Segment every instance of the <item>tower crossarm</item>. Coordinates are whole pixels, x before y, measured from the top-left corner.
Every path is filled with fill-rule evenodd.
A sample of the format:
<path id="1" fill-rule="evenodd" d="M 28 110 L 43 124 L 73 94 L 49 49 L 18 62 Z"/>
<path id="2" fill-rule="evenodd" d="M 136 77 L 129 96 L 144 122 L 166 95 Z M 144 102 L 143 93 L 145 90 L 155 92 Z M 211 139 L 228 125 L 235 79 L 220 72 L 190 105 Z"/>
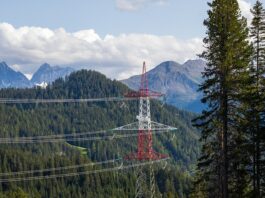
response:
<path id="1" fill-rule="evenodd" d="M 151 122 L 151 130 L 154 131 L 175 131 L 179 128 L 177 128 L 170 126 L 160 123 L 159 123 L 152 121 Z M 131 123 L 123 126 L 118 127 L 113 129 L 113 131 L 138 131 L 139 129 L 139 122 L 133 122 L 135 123 Z"/>
<path id="2" fill-rule="evenodd" d="M 144 97 L 155 98 L 159 98 L 165 95 L 165 94 L 158 92 L 150 90 L 145 89 L 141 89 L 138 91 L 133 91 L 129 92 L 124 95 L 125 98 L 137 98 Z"/>

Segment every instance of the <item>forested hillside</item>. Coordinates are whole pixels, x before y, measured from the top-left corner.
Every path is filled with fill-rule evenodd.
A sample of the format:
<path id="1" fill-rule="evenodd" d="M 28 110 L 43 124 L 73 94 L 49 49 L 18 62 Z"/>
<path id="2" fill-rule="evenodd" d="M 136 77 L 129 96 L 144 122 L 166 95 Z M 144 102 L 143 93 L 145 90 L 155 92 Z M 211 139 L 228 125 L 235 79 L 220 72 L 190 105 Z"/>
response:
<path id="1" fill-rule="evenodd" d="M 138 105 L 136 101 L 120 102 L 79 103 L 67 104 L 0 104 L 0 137 L 36 136 L 54 134 L 65 134 L 112 129 L 135 121 L 138 113 Z M 89 141 L 54 143 L 30 144 L 22 144 L 16 145 L 0 144 L 0 173 L 12 172 L 41 169 L 73 165 L 121 158 L 136 148 L 136 138 L 131 137 L 122 139 L 101 141 Z M 179 128 L 174 134 L 158 135 L 154 137 L 154 149 L 171 157 L 167 167 L 156 166 L 155 171 L 157 183 L 157 197 L 160 193 L 165 197 L 187 197 L 191 188 L 191 178 L 189 171 L 193 168 L 199 153 L 198 133 L 190 124 L 195 115 L 187 112 L 181 111 L 171 106 L 164 105 L 157 101 L 152 101 L 151 111 L 153 120 Z M 134 197 L 135 179 L 134 170 L 121 171 L 46 180 L 5 183 L 0 184 L 0 197 L 49 197 L 53 198 L 64 197 L 116 197 Z M 127 87 L 118 81 L 111 81 L 101 74 L 93 71 L 82 70 L 74 73 L 64 79 L 59 79 L 45 89 L 5 89 L 0 91 L 0 98 L 38 98 L 42 99 L 59 98 L 92 98 L 120 96 L 129 91 Z M 93 169 L 87 166 L 86 170 Z"/>

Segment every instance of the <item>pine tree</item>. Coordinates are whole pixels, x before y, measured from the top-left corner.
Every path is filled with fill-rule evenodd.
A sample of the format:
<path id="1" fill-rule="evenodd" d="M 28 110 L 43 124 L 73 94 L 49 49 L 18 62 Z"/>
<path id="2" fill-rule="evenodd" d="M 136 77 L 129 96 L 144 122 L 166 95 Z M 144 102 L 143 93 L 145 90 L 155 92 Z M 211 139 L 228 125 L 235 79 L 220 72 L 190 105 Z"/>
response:
<path id="1" fill-rule="evenodd" d="M 264 172 L 264 156 L 265 152 L 264 143 L 264 137 L 265 111 L 264 98 L 265 82 L 264 78 L 265 72 L 265 11 L 260 1 L 257 1 L 252 10 L 253 18 L 251 25 L 251 30 L 250 35 L 253 46 L 253 52 L 251 72 L 251 82 L 249 99 L 246 100 L 250 109 L 251 115 L 246 117 L 248 121 L 248 128 L 250 128 L 250 138 L 252 161 L 251 165 L 252 169 L 253 197 L 261 197 L 265 195 L 264 182 L 265 173 Z"/>
<path id="2" fill-rule="evenodd" d="M 201 140 L 202 142 L 202 155 L 199 160 L 198 167 L 200 176 L 197 183 L 200 189 L 204 187 L 202 191 L 207 192 L 207 197 L 219 197 L 226 198 L 230 195 L 240 197 L 244 197 L 247 184 L 247 174 L 245 170 L 245 161 L 242 165 L 242 160 L 247 158 L 246 154 L 240 150 L 245 140 L 244 134 L 239 130 L 238 121 L 241 117 L 238 113 L 242 84 L 245 84 L 248 74 L 247 69 L 250 63 L 251 49 L 248 40 L 248 32 L 246 19 L 241 16 L 237 0 L 214 0 L 209 4 L 208 18 L 204 23 L 207 28 L 207 35 L 204 41 L 206 49 L 201 56 L 207 61 L 207 66 L 203 73 L 204 83 L 200 86 L 200 90 L 204 95 L 202 102 L 207 104 L 208 108 L 202 112 L 202 115 L 195 120 L 195 126 L 201 128 L 202 132 Z"/>

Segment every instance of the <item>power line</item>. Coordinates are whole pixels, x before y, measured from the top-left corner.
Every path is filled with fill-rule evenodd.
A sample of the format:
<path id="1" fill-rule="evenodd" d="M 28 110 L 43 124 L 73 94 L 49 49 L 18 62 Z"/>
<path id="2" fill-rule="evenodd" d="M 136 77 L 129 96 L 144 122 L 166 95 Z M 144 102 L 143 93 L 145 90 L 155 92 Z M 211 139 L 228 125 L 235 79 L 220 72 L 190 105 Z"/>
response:
<path id="1" fill-rule="evenodd" d="M 0 137 L 0 144 L 24 144 L 43 143 L 48 143 L 65 142 L 69 142 L 88 141 L 100 141 L 109 140 L 126 138 L 133 137 L 137 137 L 138 135 L 138 133 L 131 133 L 129 134 L 116 134 L 100 137 L 87 137 L 73 138 L 69 138 L 51 139 L 27 139 L 19 138 L 1 139 Z M 151 133 L 153 134 L 161 134 L 170 132 L 170 130 L 166 131 L 155 131 Z"/>
<path id="2" fill-rule="evenodd" d="M 0 138 L 0 141 L 14 141 L 12 140 L 19 141 L 32 141 L 48 139 L 53 139 L 57 138 L 62 139 L 71 138 L 72 136 L 72 139 L 79 136 L 96 135 L 105 134 L 109 132 L 110 133 L 116 133 L 119 131 L 138 131 L 137 124 L 138 123 L 134 123 L 120 127 L 114 129 L 108 130 L 95 131 L 78 133 L 64 134 L 57 134 L 37 136 L 33 136 L 17 137 L 4 137 Z M 165 125 L 160 124 L 162 126 L 155 126 L 160 123 L 152 122 L 152 131 L 173 131 L 178 129 L 176 128 Z"/>
<path id="3" fill-rule="evenodd" d="M 168 160 L 170 158 L 167 158 L 163 159 L 151 161 L 140 163 L 133 164 L 125 166 L 122 163 L 120 166 L 109 168 L 102 169 L 89 171 L 78 172 L 74 173 L 58 174 L 42 176 L 24 177 L 19 178 L 1 179 L 0 178 L 0 183 L 16 182 L 23 181 L 39 180 L 48 179 L 60 178 L 67 177 L 77 176 L 82 175 L 86 175 L 99 173 L 115 171 L 123 170 L 132 168 L 137 167 L 148 165 L 155 163 L 158 163 L 162 161 Z"/>
<path id="4" fill-rule="evenodd" d="M 13 139 L 20 140 L 18 139 L 25 140 L 36 140 L 56 138 L 66 138 L 78 136 L 92 135 L 103 134 L 107 133 L 107 131 L 97 131 L 95 132 L 85 132 L 81 133 L 67 134 L 50 135 L 43 136 L 39 136 L 23 137 L 14 137 L 0 138 L 0 142 L 2 140 L 8 140 Z"/>
<path id="5" fill-rule="evenodd" d="M 0 142 L 2 140 L 8 140 L 13 139 L 20 140 L 18 139 L 25 140 L 43 139 L 58 138 L 66 138 L 78 136 L 92 135 L 103 134 L 107 133 L 107 130 L 104 130 L 100 131 L 85 132 L 81 133 L 67 134 L 48 135 L 42 136 L 21 137 L 12 137 L 0 138 Z"/>
<path id="6" fill-rule="evenodd" d="M 119 97 L 107 97 L 105 98 L 96 98 L 78 99 L 24 99 L 6 98 L 0 98 L 0 104 L 25 104 L 42 103 L 80 103 L 95 102 L 99 102 L 118 101 L 128 101 L 137 100 L 137 98 Z"/>
<path id="7" fill-rule="evenodd" d="M 79 165 L 74 165 L 62 167 L 51 168 L 47 169 L 32 170 L 20 171 L 16 172 L 12 172 L 0 173 L 0 176 L 20 175 L 27 174 L 41 173 L 55 171 L 67 170 L 71 169 L 80 168 L 91 166 L 93 166 L 105 164 L 114 163 L 121 160 L 122 159 L 118 158 L 116 159 L 109 160 L 98 162 L 93 162 L 85 164 Z"/>

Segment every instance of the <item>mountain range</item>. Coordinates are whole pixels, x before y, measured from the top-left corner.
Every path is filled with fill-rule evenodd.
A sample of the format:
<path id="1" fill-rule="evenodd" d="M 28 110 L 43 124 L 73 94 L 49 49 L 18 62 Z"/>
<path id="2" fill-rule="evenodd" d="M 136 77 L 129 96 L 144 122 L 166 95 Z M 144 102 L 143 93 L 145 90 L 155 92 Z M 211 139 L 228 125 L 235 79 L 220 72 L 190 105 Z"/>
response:
<path id="1" fill-rule="evenodd" d="M 31 80 L 25 77 L 25 75 L 20 72 L 15 71 L 4 62 L 0 62 L 0 88 L 28 88 L 36 86 L 43 86 L 52 82 L 61 77 L 64 77 L 68 75 L 74 71 L 74 69 L 69 67 L 64 68 L 66 67 L 53 66 L 53 67 L 46 63 L 40 66 L 40 67 L 33 75 Z"/>
<path id="2" fill-rule="evenodd" d="M 189 60 L 183 64 L 172 61 L 167 61 L 160 64 L 153 69 L 147 72 L 149 88 L 154 91 L 158 91 L 165 94 L 164 102 L 185 110 L 193 112 L 200 112 L 204 107 L 200 101 L 202 94 L 198 92 L 198 86 L 203 80 L 201 76 L 201 73 L 206 65 L 205 61 L 200 59 L 196 60 Z M 11 87 L 20 88 L 27 88 L 37 86 L 46 87 L 50 83 L 61 77 L 65 77 L 74 71 L 74 69 L 69 67 L 63 67 L 55 66 L 53 67 L 46 63 L 40 66 L 40 67 L 34 74 L 31 80 L 29 80 L 21 73 L 13 70 L 3 61 L 0 65 L 0 88 L 7 88 Z M 141 75 L 137 75 L 121 81 L 130 88 L 135 90 L 139 89 Z"/>
<path id="3" fill-rule="evenodd" d="M 147 72 L 149 89 L 160 92 L 165 94 L 165 102 L 179 108 L 194 112 L 200 112 L 204 107 L 200 101 L 202 94 L 198 92 L 199 85 L 203 80 L 201 74 L 204 69 L 206 62 L 200 59 L 196 60 L 190 60 L 182 64 L 172 61 L 167 61 L 160 64 L 153 69 Z M 139 89 L 141 75 L 137 75 L 121 81 L 122 82 L 132 89 L 137 90 Z"/>

